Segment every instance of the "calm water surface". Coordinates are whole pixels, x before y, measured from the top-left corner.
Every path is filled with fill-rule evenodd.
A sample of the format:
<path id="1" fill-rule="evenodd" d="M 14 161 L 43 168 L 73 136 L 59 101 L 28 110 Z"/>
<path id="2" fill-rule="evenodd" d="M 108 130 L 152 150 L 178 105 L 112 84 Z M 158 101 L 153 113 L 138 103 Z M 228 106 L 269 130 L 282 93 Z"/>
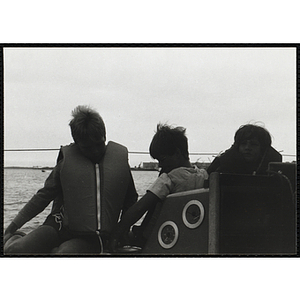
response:
<path id="1" fill-rule="evenodd" d="M 20 210 L 43 185 L 50 172 L 43 172 L 37 169 L 4 169 L 4 229 L 7 227 Z M 132 171 L 134 181 L 139 197 L 143 196 L 146 190 L 158 176 L 158 172 L 154 171 Z M 51 202 L 50 205 L 41 213 L 23 226 L 21 230 L 27 233 L 43 223 L 46 217 L 49 213 L 53 204 Z"/>

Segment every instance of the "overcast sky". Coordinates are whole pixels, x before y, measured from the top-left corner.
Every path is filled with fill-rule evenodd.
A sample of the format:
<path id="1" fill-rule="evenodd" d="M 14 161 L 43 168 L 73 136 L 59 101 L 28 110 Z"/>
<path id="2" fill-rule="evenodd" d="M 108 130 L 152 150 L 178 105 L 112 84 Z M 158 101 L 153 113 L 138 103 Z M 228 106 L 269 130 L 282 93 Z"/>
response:
<path id="1" fill-rule="evenodd" d="M 37 148 L 58 148 L 62 145 L 69 144 L 72 140 L 68 124 L 71 118 L 72 109 L 81 104 L 90 105 L 100 113 L 106 124 L 107 138 L 125 145 L 131 151 L 147 151 L 158 122 L 185 127 L 189 143 L 189 152 L 220 152 L 232 146 L 235 131 L 243 124 L 257 122 L 264 125 L 270 132 L 273 138 L 273 146 L 278 150 L 288 154 L 296 154 L 296 50 L 292 48 L 199 48 L 4 48 L 4 149 Z M 58 154 L 54 152 L 5 152 L 5 166 L 17 165 L 26 166 L 54 166 Z M 130 163 L 133 167 L 143 161 L 150 161 L 150 156 L 130 155 Z M 191 161 L 209 161 L 213 157 L 204 154 L 191 157 Z M 293 161 L 296 157 L 284 157 L 284 161 Z"/>

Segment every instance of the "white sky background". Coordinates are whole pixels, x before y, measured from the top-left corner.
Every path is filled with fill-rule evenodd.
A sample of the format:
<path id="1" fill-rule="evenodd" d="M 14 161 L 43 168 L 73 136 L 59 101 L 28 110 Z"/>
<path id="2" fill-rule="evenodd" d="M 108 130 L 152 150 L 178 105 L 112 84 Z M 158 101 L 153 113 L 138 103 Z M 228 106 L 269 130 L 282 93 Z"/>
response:
<path id="1" fill-rule="evenodd" d="M 147 151 L 158 121 L 187 128 L 190 152 L 220 152 L 232 146 L 234 133 L 241 124 L 260 122 L 270 131 L 273 138 L 273 146 L 278 150 L 288 154 L 296 154 L 296 50 L 292 48 L 203 48 L 196 48 L 4 48 L 4 131 L 5 149 L 18 148 L 55 148 L 73 142 L 68 125 L 71 116 L 71 110 L 80 104 L 87 104 L 97 109 L 105 121 L 107 132 L 107 140 L 112 140 L 125 145 L 131 151 Z M 54 166 L 58 152 L 5 152 L 5 166 L 17 165 L 26 166 Z M 130 155 L 130 164 L 135 167 L 139 162 L 151 160 L 150 156 Z M 191 156 L 191 161 L 208 161 L 212 158 L 207 155 Z M 284 157 L 285 161 L 292 161 L 296 157 Z"/>

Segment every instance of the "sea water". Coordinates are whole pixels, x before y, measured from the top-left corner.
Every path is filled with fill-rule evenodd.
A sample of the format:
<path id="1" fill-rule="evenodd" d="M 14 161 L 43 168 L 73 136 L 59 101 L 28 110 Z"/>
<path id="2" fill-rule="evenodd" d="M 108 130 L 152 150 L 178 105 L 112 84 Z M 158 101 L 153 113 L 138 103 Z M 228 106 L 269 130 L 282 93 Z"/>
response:
<path id="1" fill-rule="evenodd" d="M 39 189 L 43 187 L 45 181 L 50 174 L 50 171 L 43 172 L 39 169 L 4 169 L 4 203 L 3 208 L 4 224 L 4 230 L 6 228 L 21 209 Z M 145 194 L 147 188 L 154 182 L 158 175 L 158 171 L 137 171 L 133 170 L 132 173 L 136 188 L 139 198 Z M 51 210 L 52 204 L 51 202 L 46 209 L 34 218 L 25 224 L 23 226 L 21 230 L 26 233 L 27 233 L 36 228 L 44 222 Z"/>

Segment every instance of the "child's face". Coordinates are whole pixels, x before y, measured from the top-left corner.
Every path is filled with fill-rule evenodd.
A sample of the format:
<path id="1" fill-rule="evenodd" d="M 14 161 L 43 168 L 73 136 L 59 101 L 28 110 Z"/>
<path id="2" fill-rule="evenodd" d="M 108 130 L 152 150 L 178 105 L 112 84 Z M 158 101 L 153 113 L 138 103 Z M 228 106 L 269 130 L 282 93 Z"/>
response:
<path id="1" fill-rule="evenodd" d="M 259 142 L 256 138 L 252 138 L 252 139 L 242 141 L 239 147 L 239 151 L 247 162 L 258 162 L 259 158 L 260 160 L 261 152 L 261 147 Z"/>
<path id="2" fill-rule="evenodd" d="M 78 146 L 82 154 L 89 159 L 94 163 L 99 163 L 103 156 L 106 148 L 104 140 L 102 140 L 96 143 L 91 141 L 77 141 L 76 143 Z"/>

